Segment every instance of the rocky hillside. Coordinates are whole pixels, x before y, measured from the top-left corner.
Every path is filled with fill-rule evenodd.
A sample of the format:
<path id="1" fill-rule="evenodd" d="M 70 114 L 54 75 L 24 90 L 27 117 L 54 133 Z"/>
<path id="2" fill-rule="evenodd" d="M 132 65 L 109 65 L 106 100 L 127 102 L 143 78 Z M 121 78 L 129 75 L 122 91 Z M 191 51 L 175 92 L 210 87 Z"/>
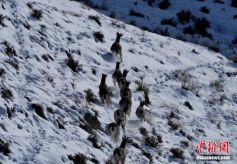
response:
<path id="1" fill-rule="evenodd" d="M 123 136 L 130 137 L 131 141 L 126 145 L 126 163 L 137 163 L 141 164 L 152 163 L 196 163 L 196 156 L 198 152 L 195 147 L 202 139 L 208 141 L 222 141 L 226 140 L 230 142 L 230 153 L 232 160 L 225 163 L 237 163 L 237 146 L 236 142 L 237 136 L 236 120 L 237 116 L 237 70 L 235 65 L 227 60 L 223 55 L 214 52 L 204 47 L 151 33 L 111 18 L 87 6 L 77 2 L 65 0 L 23 0 L 19 1 L 11 0 L 1 0 L 0 21 L 0 132 L 0 163 L 6 164 L 17 163 L 22 164 L 31 163 L 44 164 L 77 163 L 109 163 L 113 157 L 113 151 L 120 146 Z M 115 68 L 116 62 L 110 52 L 110 48 L 116 37 L 117 32 L 123 33 L 120 43 L 122 47 L 123 59 L 121 70 L 128 69 L 127 80 L 131 82 L 130 88 L 132 92 L 132 108 L 130 116 L 128 116 L 124 132 L 121 130 L 119 142 L 113 142 L 105 132 L 105 127 L 114 120 L 114 111 L 118 109 L 120 99 L 119 88 L 113 84 L 112 77 Z M 111 106 L 101 104 L 98 93 L 102 74 L 107 74 L 106 82 L 110 90 Z M 145 99 L 144 94 L 149 89 L 148 96 L 151 104 L 145 106 L 147 117 L 146 122 L 141 122 L 135 114 L 140 101 Z"/>
<path id="2" fill-rule="evenodd" d="M 216 52 L 220 52 L 227 56 L 237 54 L 237 0 L 184 0 L 180 1 L 174 0 L 128 0 L 85 0 L 75 0 L 78 1 L 83 2 L 108 16 L 121 20 L 129 24 L 134 25 L 142 29 L 165 36 L 169 36 L 177 39 L 194 43 L 206 46 Z"/>

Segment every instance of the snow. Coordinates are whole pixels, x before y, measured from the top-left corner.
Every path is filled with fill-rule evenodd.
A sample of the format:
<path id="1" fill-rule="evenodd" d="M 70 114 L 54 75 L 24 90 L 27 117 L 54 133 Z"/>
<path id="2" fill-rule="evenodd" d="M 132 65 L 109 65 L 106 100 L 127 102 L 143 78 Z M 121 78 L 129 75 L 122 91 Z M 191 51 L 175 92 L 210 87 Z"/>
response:
<path id="1" fill-rule="evenodd" d="M 154 163 L 178 163 L 182 161 L 172 158 L 169 149 L 175 147 L 180 147 L 185 153 L 184 163 L 195 163 L 196 145 L 203 139 L 207 141 L 222 141 L 227 140 L 231 142 L 230 147 L 231 160 L 225 163 L 236 163 L 237 159 L 237 128 L 236 124 L 237 108 L 237 90 L 236 86 L 237 76 L 227 77 L 226 72 L 236 72 L 236 65 L 228 61 L 223 55 L 210 51 L 205 47 L 143 31 L 138 28 L 110 18 L 103 14 L 77 2 L 62 0 L 33 0 L 33 8 L 43 10 L 43 16 L 41 20 L 34 19 L 30 16 L 31 10 L 27 6 L 27 0 L 16 1 L 12 0 L 2 2 L 6 9 L 0 12 L 9 19 L 4 20 L 7 27 L 1 27 L 0 42 L 7 41 L 12 44 L 18 55 L 12 58 L 5 55 L 3 43 L 0 47 L 0 67 L 6 71 L 5 78 L 1 78 L 1 88 L 6 87 L 12 91 L 13 95 L 12 101 L 0 97 L 0 137 L 3 141 L 8 142 L 11 152 L 8 157 L 0 153 L 0 162 L 5 163 L 32 163 L 47 164 L 73 163 L 68 159 L 68 155 L 83 154 L 89 159 L 94 158 L 103 163 L 111 157 L 115 148 L 120 145 L 121 140 L 117 143 L 113 143 L 110 138 L 103 131 L 95 130 L 99 140 L 103 145 L 101 149 L 95 149 L 87 138 L 90 134 L 78 126 L 82 123 L 84 114 L 89 112 L 93 114 L 93 110 L 97 111 L 103 128 L 113 120 L 113 112 L 118 109 L 119 95 L 119 89 L 113 86 L 112 75 L 116 62 L 111 56 L 109 48 L 115 39 L 116 32 L 122 32 L 121 44 L 123 48 L 123 61 L 120 68 L 129 70 L 127 79 L 132 82 L 131 87 L 133 94 L 132 112 L 127 122 L 125 134 L 131 138 L 146 151 L 152 154 Z M 98 89 L 102 72 L 108 74 L 107 83 L 116 94 L 112 99 L 112 108 L 98 104 L 86 105 L 84 90 L 89 88 L 98 96 Z M 139 104 L 139 100 L 143 98 L 143 93 L 137 91 L 134 81 L 138 79 L 143 74 L 145 83 L 149 86 L 151 105 L 145 109 L 150 110 L 152 118 L 149 123 L 141 123 L 134 113 Z M 174 76 L 178 70 L 187 70 L 197 84 L 199 96 L 192 92 L 182 89 L 180 80 Z M 151 136 L 153 127 L 162 137 L 163 142 L 156 148 L 145 145 L 143 138 L 139 131 L 139 127 L 145 127 Z M 149 163 L 149 159 L 143 155 L 141 150 L 129 144 L 126 163 Z M 181 118 L 177 121 L 181 124 L 181 129 L 194 138 L 190 141 L 177 130 L 173 130 L 168 124 L 167 117 L 172 110 Z M 77 73 L 72 71 L 65 63 L 67 56 L 64 50 L 70 50 L 74 59 L 83 65 L 83 70 Z M 32 103 L 42 104 L 47 120 L 37 115 L 31 107 Z M 214 80 L 220 80 L 224 82 L 224 92 L 218 91 L 209 84 Z M 95 42 L 92 33 L 96 31 L 101 31 L 104 35 L 104 43 Z M 88 19 L 88 15 L 98 15 L 102 24 L 101 28 L 94 20 Z M 11 108 L 15 107 L 16 111 L 11 119 L 8 118 L 6 105 Z M 14 59 L 18 61 L 19 69 L 17 70 L 5 61 Z M 55 60 L 47 62 L 41 57 L 45 54 L 49 54 Z M 65 129 L 58 129 L 57 120 L 63 120 Z M 190 102 L 194 110 L 190 110 L 182 104 L 186 101 Z M 181 148 L 180 140 L 189 142 L 189 147 Z M 23 22 L 27 22 L 31 27 L 30 31 L 24 27 Z M 51 107 L 55 114 L 46 111 L 47 107 Z M 136 66 L 140 71 L 136 72 L 131 68 Z M 92 74 L 91 68 L 96 69 L 96 75 Z M 220 104 L 220 97 L 224 97 L 224 103 Z M 200 133 L 197 129 L 202 129 L 205 134 Z M 193 48 L 200 54 L 192 53 Z M 79 49 L 82 55 L 77 55 Z M 1 127 L 5 125 L 6 131 Z M 47 27 L 42 29 L 42 25 Z"/>

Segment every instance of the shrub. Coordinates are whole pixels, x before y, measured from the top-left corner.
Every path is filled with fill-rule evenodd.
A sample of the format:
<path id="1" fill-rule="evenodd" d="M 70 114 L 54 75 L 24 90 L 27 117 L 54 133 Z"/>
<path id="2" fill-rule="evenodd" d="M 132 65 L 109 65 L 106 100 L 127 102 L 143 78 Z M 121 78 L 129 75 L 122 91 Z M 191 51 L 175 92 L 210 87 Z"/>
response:
<path id="1" fill-rule="evenodd" d="M 132 20 L 132 21 L 129 22 L 130 25 L 136 26 L 136 22 Z"/>
<path id="2" fill-rule="evenodd" d="M 95 158 L 91 158 L 90 161 L 95 164 L 100 164 L 100 162 Z"/>
<path id="3" fill-rule="evenodd" d="M 63 120 L 58 119 L 56 120 L 58 125 L 59 129 L 65 129 L 65 126 L 64 126 L 66 122 L 61 121 Z"/>
<path id="4" fill-rule="evenodd" d="M 8 118 L 11 119 L 16 110 L 15 111 L 15 107 L 11 108 L 10 108 L 6 105 L 5 105 L 7 109 Z"/>
<path id="5" fill-rule="evenodd" d="M 195 31 L 193 27 L 191 26 L 187 26 L 189 27 L 185 27 L 183 30 L 183 33 L 191 35 L 194 35 L 195 33 Z"/>
<path id="6" fill-rule="evenodd" d="M 204 135 L 205 135 L 205 131 L 202 129 L 197 129 L 198 133 L 200 133 Z"/>
<path id="7" fill-rule="evenodd" d="M 190 135 L 187 135 L 186 138 L 191 141 L 192 140 L 194 140 L 194 137 Z"/>
<path id="8" fill-rule="evenodd" d="M 112 11 L 109 16 L 109 17 L 114 18 L 116 18 L 116 13 L 113 11 Z"/>
<path id="9" fill-rule="evenodd" d="M 196 49 L 192 49 L 192 52 L 196 54 L 200 54 L 199 53 Z"/>
<path id="10" fill-rule="evenodd" d="M 68 66 L 72 71 L 77 72 L 81 70 L 82 70 L 82 65 L 79 64 L 79 62 L 74 60 L 72 56 L 69 52 L 66 52 L 68 57 L 68 59 L 65 59 L 65 61 Z"/>
<path id="11" fill-rule="evenodd" d="M 80 57 L 81 56 L 81 52 L 79 48 L 78 50 L 77 53 Z"/>
<path id="12" fill-rule="evenodd" d="M 200 11 L 207 14 L 209 13 L 209 9 L 205 6 L 201 7 L 199 11 Z"/>
<path id="13" fill-rule="evenodd" d="M 182 129 L 179 130 L 181 131 L 179 131 L 182 136 L 186 137 L 187 136 L 186 132 Z"/>
<path id="14" fill-rule="evenodd" d="M 9 144 L 4 142 L 4 141 L 0 139 L 0 153 L 1 153 L 6 156 L 10 155 L 8 154 L 11 153 L 11 151 L 9 147 Z"/>
<path id="15" fill-rule="evenodd" d="M 1 6 L 4 11 L 6 9 L 3 3 Z"/>
<path id="16" fill-rule="evenodd" d="M 180 141 L 181 145 L 183 145 L 185 147 L 189 147 L 189 142 L 187 141 Z"/>
<path id="17" fill-rule="evenodd" d="M 114 164 L 113 159 L 109 159 L 105 161 L 105 164 Z"/>
<path id="18" fill-rule="evenodd" d="M 164 28 L 158 28 L 154 31 L 158 34 L 164 36 L 169 36 L 170 35 L 168 29 L 169 28 L 162 29 Z"/>
<path id="19" fill-rule="evenodd" d="M 132 66 L 131 69 L 135 72 L 140 72 L 140 71 L 136 66 Z M 131 53 L 135 53 L 135 50 L 133 49 L 129 49 L 129 50 Z M 131 52 L 131 51 L 132 51 L 133 52 Z M 138 81 L 138 83 L 139 83 L 139 82 Z"/>
<path id="20" fill-rule="evenodd" d="M 162 24 L 160 25 L 167 25 L 174 26 L 174 28 L 177 24 L 176 20 L 173 18 L 165 18 L 163 19 L 162 19 L 160 23 Z"/>
<path id="21" fill-rule="evenodd" d="M 73 156 L 72 155 L 68 155 L 68 159 L 72 161 L 73 161 L 74 164 L 86 164 L 87 162 L 87 158 L 84 154 L 78 153 L 80 154 L 77 154 Z"/>
<path id="22" fill-rule="evenodd" d="M 148 132 L 146 128 L 142 127 L 140 127 L 139 130 L 140 134 L 145 137 L 146 136 L 148 136 Z"/>
<path id="23" fill-rule="evenodd" d="M 41 10 L 33 9 L 31 15 L 32 17 L 38 20 L 40 20 L 43 16 L 43 11 Z"/>
<path id="24" fill-rule="evenodd" d="M 49 60 L 54 61 L 53 56 L 52 58 L 50 54 L 44 54 L 43 56 L 42 54 L 42 58 L 46 61 L 48 62 L 51 61 Z"/>
<path id="25" fill-rule="evenodd" d="M 1 90 L 1 97 L 7 101 L 10 100 L 12 100 L 13 96 L 13 94 L 11 90 L 5 87 L 2 87 Z"/>
<path id="26" fill-rule="evenodd" d="M 5 41 L 3 43 L 5 47 L 5 53 L 10 57 L 17 56 L 15 49 L 14 49 L 12 45 L 11 47 L 11 44 L 9 42 Z"/>
<path id="27" fill-rule="evenodd" d="M 0 77 L 3 78 L 6 73 L 6 71 L 2 68 L 0 68 Z"/>
<path id="28" fill-rule="evenodd" d="M 174 72 L 174 76 L 180 80 L 182 82 L 188 80 L 185 78 L 190 78 L 190 74 L 189 74 L 188 70 L 175 70 Z"/>
<path id="29" fill-rule="evenodd" d="M 98 149 L 102 148 L 101 147 L 98 143 L 98 139 L 96 135 L 94 134 L 90 134 L 92 135 L 89 135 L 87 139 L 92 143 L 92 146 Z"/>
<path id="30" fill-rule="evenodd" d="M 98 31 L 99 32 L 94 32 L 93 35 L 96 42 L 98 42 L 98 41 L 103 43 L 104 41 L 104 36 L 102 32 Z"/>
<path id="31" fill-rule="evenodd" d="M 189 103 L 191 102 L 186 101 L 185 100 L 184 105 L 191 110 L 194 110 L 191 104 Z"/>
<path id="32" fill-rule="evenodd" d="M 232 42 L 233 44 L 237 44 L 237 35 L 234 40 Z"/>
<path id="33" fill-rule="evenodd" d="M 151 153 L 147 152 L 146 151 L 142 149 L 142 155 L 143 155 L 150 160 L 149 164 L 154 162 L 151 161 L 153 161 L 153 157 Z"/>
<path id="34" fill-rule="evenodd" d="M 221 51 L 220 50 L 217 46 L 208 46 L 208 49 L 212 51 L 217 52 L 217 53 Z"/>
<path id="35" fill-rule="evenodd" d="M 165 10 L 170 7 L 171 3 L 170 4 L 169 0 L 163 0 L 163 1 L 159 3 L 158 7 L 163 10 Z"/>
<path id="36" fill-rule="evenodd" d="M 92 68 L 91 70 L 92 74 L 97 75 L 97 72 L 95 68 Z"/>
<path id="37" fill-rule="evenodd" d="M 131 145 L 136 148 L 138 149 L 142 149 L 141 148 L 138 143 L 134 142 L 131 144 Z"/>
<path id="38" fill-rule="evenodd" d="M 190 11 L 188 10 L 183 10 L 179 12 L 175 15 L 178 17 L 179 22 L 183 24 L 188 23 L 189 23 L 192 17 L 192 15 Z"/>
<path id="39" fill-rule="evenodd" d="M 93 102 L 91 103 L 97 103 L 98 101 L 97 97 L 96 96 L 92 91 L 91 89 L 88 89 L 84 91 L 86 94 L 86 99 L 87 103 Z"/>
<path id="40" fill-rule="evenodd" d="M 156 1 L 154 0 L 147 0 L 148 5 L 152 7 L 154 2 Z"/>
<path id="41" fill-rule="evenodd" d="M 144 136 L 144 141 L 145 145 L 149 146 L 154 147 L 154 148 L 158 146 L 159 142 L 159 139 L 155 136 L 146 136 L 145 138 Z"/>
<path id="42" fill-rule="evenodd" d="M 135 53 L 135 49 L 134 48 L 130 48 L 129 51 L 130 53 L 134 54 Z M 137 69 L 133 66 L 132 68 L 136 73 L 136 70 L 139 70 Z M 136 69 L 133 69 L 134 68 Z"/>
<path id="43" fill-rule="evenodd" d="M 19 69 L 19 61 L 18 63 L 17 59 L 12 59 L 14 60 L 6 60 L 5 62 L 9 64 L 17 70 Z"/>
<path id="44" fill-rule="evenodd" d="M 195 20 L 195 28 L 198 30 L 204 28 L 205 29 L 210 27 L 210 22 L 205 18 L 199 18 Z"/>
<path id="45" fill-rule="evenodd" d="M 132 9 L 129 11 L 129 15 L 131 16 L 134 16 L 144 18 L 145 16 L 141 13 L 137 12 Z"/>
<path id="46" fill-rule="evenodd" d="M 147 31 L 151 32 L 151 29 L 148 27 L 144 26 L 142 27 L 141 28 L 141 29 Z"/>
<path id="47" fill-rule="evenodd" d="M 152 134 L 157 137 L 157 138 L 160 144 L 161 143 L 163 142 L 162 137 L 162 136 L 157 134 L 156 130 L 153 128 L 152 130 Z"/>
<path id="48" fill-rule="evenodd" d="M 0 127 L 6 132 L 7 132 L 7 129 L 5 124 L 4 123 L 0 123 Z"/>
<path id="49" fill-rule="evenodd" d="M 224 4 L 223 0 L 214 0 L 214 3 Z"/>
<path id="50" fill-rule="evenodd" d="M 99 16 L 94 16 L 90 15 L 88 18 L 95 21 L 100 27 L 101 25 L 101 24 Z"/>
<path id="51" fill-rule="evenodd" d="M 33 9 L 33 3 L 28 2 L 27 5 L 28 8 Z"/>
<path id="52" fill-rule="evenodd" d="M 178 148 L 171 148 L 170 151 L 172 154 L 174 158 L 183 159 L 184 159 L 184 154 L 183 150 L 182 150 Z"/>
<path id="53" fill-rule="evenodd" d="M 237 72 L 228 72 L 225 74 L 229 77 L 237 76 Z"/>
<path id="54" fill-rule="evenodd" d="M 45 115 L 43 107 L 39 104 L 31 104 L 32 109 L 33 108 L 37 115 L 38 115 L 43 118 L 47 120 L 46 116 Z"/>
<path id="55" fill-rule="evenodd" d="M 237 8 L 237 0 L 232 0 L 231 5 L 233 7 Z"/>
<path id="56" fill-rule="evenodd" d="M 4 27 L 6 27 L 5 23 L 4 22 L 4 21 L 6 17 L 1 14 L 0 15 L 0 25 Z"/>
<path id="57" fill-rule="evenodd" d="M 201 36 L 212 38 L 212 36 L 207 32 L 207 28 L 211 27 L 210 26 L 210 22 L 205 18 L 199 18 L 197 19 L 196 19 L 194 24 L 195 30 L 198 34 L 203 35 Z"/>
<path id="58" fill-rule="evenodd" d="M 55 112 L 52 107 L 47 107 L 47 112 L 52 113 L 50 114 L 55 114 Z"/>
<path id="59" fill-rule="evenodd" d="M 90 127 L 91 126 L 86 123 L 85 124 L 83 123 L 78 125 L 80 126 L 79 127 L 84 130 L 88 133 L 92 134 L 93 133 L 93 129 Z"/>

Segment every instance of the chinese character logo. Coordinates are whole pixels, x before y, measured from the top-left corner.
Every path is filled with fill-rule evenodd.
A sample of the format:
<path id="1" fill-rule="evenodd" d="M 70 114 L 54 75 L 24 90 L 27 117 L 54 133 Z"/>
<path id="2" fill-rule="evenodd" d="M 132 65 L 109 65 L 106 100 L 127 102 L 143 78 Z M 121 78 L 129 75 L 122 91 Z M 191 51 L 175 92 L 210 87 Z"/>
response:
<path id="1" fill-rule="evenodd" d="M 196 159 L 201 160 L 230 160 L 229 151 L 229 145 L 230 145 L 229 141 L 213 142 L 214 141 L 205 142 L 205 140 L 201 140 L 196 146 L 196 148 L 199 154 L 196 158 Z"/>
<path id="2" fill-rule="evenodd" d="M 203 154 L 203 150 L 205 146 L 205 141 L 203 140 L 201 140 L 199 144 L 196 146 L 199 152 L 199 154 Z"/>

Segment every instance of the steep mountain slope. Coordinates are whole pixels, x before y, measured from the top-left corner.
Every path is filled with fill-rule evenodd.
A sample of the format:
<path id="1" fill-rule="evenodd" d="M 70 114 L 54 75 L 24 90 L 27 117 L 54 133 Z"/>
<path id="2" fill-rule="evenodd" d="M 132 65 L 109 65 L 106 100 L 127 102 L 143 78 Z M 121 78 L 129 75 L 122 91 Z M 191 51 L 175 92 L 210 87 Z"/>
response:
<path id="1" fill-rule="evenodd" d="M 97 9 L 107 15 L 144 29 L 163 35 L 206 46 L 227 56 L 237 53 L 237 7 L 236 9 L 237 2 L 234 0 L 186 0 L 179 1 L 175 0 L 145 0 L 141 1 L 135 0 L 91 0 L 87 1 L 81 0 L 77 1 L 90 2 L 89 5 Z M 197 20 L 202 20 L 203 17 L 206 20 L 201 23 Z"/>
<path id="2" fill-rule="evenodd" d="M 116 62 L 108 51 L 118 31 L 124 34 L 121 41 L 124 61 L 121 65 L 122 69 L 129 69 L 128 78 L 132 83 L 131 87 L 133 94 L 132 114 L 127 121 L 125 134 L 133 139 L 133 144 L 128 145 L 126 163 L 178 163 L 183 161 L 187 163 L 195 163 L 197 154 L 196 145 L 203 139 L 207 141 L 230 141 L 230 153 L 233 159 L 226 163 L 237 163 L 236 149 L 237 129 L 236 122 L 237 110 L 237 89 L 235 85 L 237 81 L 236 67 L 220 54 L 208 50 L 207 48 L 150 33 L 110 18 L 79 3 L 65 0 L 35 0 L 31 3 L 27 0 L 1 0 L 2 7 L 1 14 L 6 17 L 0 27 L 0 75 L 1 80 L 0 117 L 0 138 L 3 143 L 8 143 L 10 152 L 2 151 L 3 144 L 1 143 L 0 158 L 1 163 L 38 163 L 42 164 L 51 163 L 73 163 L 67 155 L 83 154 L 88 159 L 88 163 L 105 163 L 112 155 L 115 148 L 120 145 L 121 140 L 115 144 L 104 132 L 105 126 L 113 121 L 113 113 L 118 107 L 118 103 L 120 99 L 118 87 L 113 87 L 112 76 Z M 85 90 L 90 88 L 98 98 L 98 88 L 102 72 L 108 74 L 107 83 L 113 91 L 111 108 L 97 102 L 86 105 Z M 143 98 L 143 92 L 137 91 L 135 83 L 140 76 L 144 76 L 144 81 L 149 87 L 151 105 L 145 108 L 151 112 L 149 122 L 141 123 L 135 114 L 136 109 Z M 74 72 L 66 63 L 68 56 L 65 51 L 72 55 L 73 59 L 83 66 Z M 93 34 L 99 31 L 104 35 L 103 42 L 98 41 Z M 184 153 L 179 156 L 172 155 L 171 148 L 178 148 Z M 90 123 L 97 118 L 94 113 L 98 113 L 98 120 L 102 123 Z M 97 22 L 88 18 L 91 16 L 98 16 Z M 98 141 L 92 144 L 95 139 L 91 135 L 97 136 Z M 155 141 L 148 141 L 152 136 Z"/>

